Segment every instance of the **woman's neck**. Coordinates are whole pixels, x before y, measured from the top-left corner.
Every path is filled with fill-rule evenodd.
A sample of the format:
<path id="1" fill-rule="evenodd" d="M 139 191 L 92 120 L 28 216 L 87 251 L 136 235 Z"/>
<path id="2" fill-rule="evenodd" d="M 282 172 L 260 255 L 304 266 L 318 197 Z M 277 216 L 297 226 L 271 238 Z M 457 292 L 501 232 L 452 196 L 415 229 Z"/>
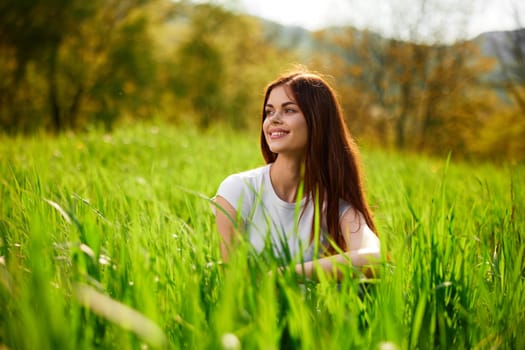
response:
<path id="1" fill-rule="evenodd" d="M 294 203 L 297 199 L 297 192 L 302 179 L 301 172 L 302 162 L 295 159 L 290 159 L 278 156 L 277 158 L 270 168 L 270 179 L 274 190 L 278 197 L 287 202 Z"/>

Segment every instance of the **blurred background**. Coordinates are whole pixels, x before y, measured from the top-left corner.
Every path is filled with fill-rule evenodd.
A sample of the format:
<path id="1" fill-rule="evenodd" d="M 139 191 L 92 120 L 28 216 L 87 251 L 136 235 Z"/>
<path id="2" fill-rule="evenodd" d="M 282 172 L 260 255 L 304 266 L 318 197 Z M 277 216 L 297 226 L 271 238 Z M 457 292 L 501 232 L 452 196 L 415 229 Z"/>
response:
<path id="1" fill-rule="evenodd" d="M 298 64 L 327 75 L 339 94 L 351 132 L 362 142 L 374 146 L 443 155 L 450 152 L 467 159 L 525 161 L 525 6 L 522 0 L 480 0 L 474 1 L 430 0 L 398 0 L 256 1 L 80 0 L 3 0 L 0 4 L 0 134 L 59 133 L 65 131 L 82 131 L 93 127 L 111 130 L 129 122 L 150 120 L 195 126 L 204 130 L 217 125 L 246 131 L 258 128 L 264 87 L 269 81 Z"/>

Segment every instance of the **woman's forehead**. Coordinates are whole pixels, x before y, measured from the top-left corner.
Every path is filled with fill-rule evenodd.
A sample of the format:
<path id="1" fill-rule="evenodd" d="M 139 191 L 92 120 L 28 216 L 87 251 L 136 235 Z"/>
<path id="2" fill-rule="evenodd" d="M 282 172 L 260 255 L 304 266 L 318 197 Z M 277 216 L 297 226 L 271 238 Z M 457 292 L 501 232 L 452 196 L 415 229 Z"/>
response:
<path id="1" fill-rule="evenodd" d="M 284 100 L 293 101 L 291 102 L 297 103 L 292 90 L 290 86 L 282 84 L 274 87 L 270 92 L 267 103 L 271 104 L 271 100 Z"/>

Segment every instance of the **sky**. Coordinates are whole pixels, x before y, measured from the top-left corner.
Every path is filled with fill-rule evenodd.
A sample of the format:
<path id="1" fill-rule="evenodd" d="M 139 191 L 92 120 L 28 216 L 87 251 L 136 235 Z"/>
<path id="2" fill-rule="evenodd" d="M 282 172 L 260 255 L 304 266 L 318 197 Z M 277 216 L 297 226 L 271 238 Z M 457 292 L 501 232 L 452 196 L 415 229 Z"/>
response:
<path id="1" fill-rule="evenodd" d="M 433 14 L 427 17 L 422 16 L 418 9 L 422 1 L 417 0 L 268 0 L 235 0 L 233 5 L 239 10 L 287 25 L 297 25 L 311 30 L 315 30 L 334 25 L 351 25 L 360 29 L 368 28 L 387 36 L 409 39 L 417 35 L 416 40 L 432 40 L 450 42 L 459 39 L 470 39 L 484 32 L 515 29 L 519 27 L 516 17 L 517 13 L 522 25 L 525 26 L 525 1 L 521 0 L 427 0 L 433 10 L 425 12 Z M 388 4 L 393 4 L 402 11 L 393 13 Z M 418 28 L 417 34 L 407 28 Z"/>

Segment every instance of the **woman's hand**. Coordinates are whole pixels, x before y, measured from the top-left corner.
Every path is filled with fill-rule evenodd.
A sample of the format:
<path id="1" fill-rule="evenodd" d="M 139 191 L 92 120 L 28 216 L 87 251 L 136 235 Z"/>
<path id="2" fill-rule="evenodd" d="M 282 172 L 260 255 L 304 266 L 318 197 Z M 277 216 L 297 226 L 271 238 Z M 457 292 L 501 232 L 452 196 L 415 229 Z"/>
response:
<path id="1" fill-rule="evenodd" d="M 373 269 L 373 265 L 380 261 L 381 256 L 380 249 L 380 242 L 377 236 L 368 226 L 362 214 L 350 207 L 342 216 L 340 225 L 345 241 L 347 247 L 346 252 L 295 265 L 295 272 L 305 278 L 318 279 L 317 273 L 320 269 L 325 276 L 331 278 L 339 279 L 344 276 L 343 271 L 348 269 L 342 267 L 349 264 L 356 268 L 368 277 L 375 277 L 378 271 Z"/>

